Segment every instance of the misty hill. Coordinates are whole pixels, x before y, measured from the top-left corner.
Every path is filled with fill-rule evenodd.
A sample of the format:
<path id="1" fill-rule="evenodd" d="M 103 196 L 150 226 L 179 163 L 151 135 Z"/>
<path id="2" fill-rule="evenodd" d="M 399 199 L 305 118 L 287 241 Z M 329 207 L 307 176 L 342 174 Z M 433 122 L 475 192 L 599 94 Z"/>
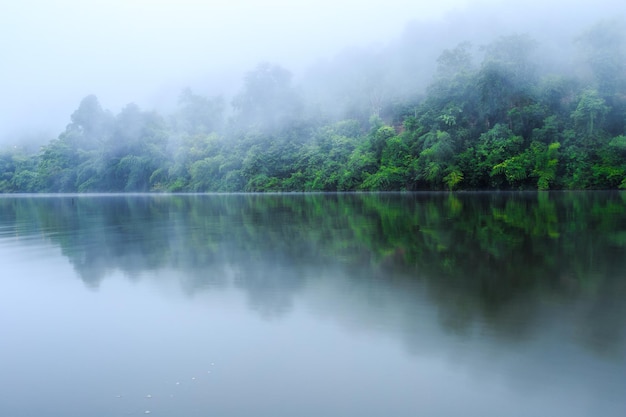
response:
<path id="1" fill-rule="evenodd" d="M 239 91 L 233 97 L 205 96 L 186 88 L 180 95 L 176 111 L 171 114 L 144 110 L 131 103 L 116 114 L 104 109 L 95 95 L 86 96 L 72 114 L 65 130 L 38 151 L 20 147 L 7 148 L 0 155 L 0 192 L 237 191 L 343 191 L 366 190 L 559 189 L 626 188 L 626 31 L 621 20 L 603 20 L 589 27 L 577 28 L 576 35 L 540 40 L 520 31 L 492 37 L 492 27 L 476 32 L 472 43 L 450 36 L 451 46 L 434 52 L 432 38 L 446 34 L 445 26 L 409 25 L 401 39 L 379 48 L 348 49 L 331 59 L 316 63 L 297 77 L 281 65 L 262 63 L 246 73 Z"/>

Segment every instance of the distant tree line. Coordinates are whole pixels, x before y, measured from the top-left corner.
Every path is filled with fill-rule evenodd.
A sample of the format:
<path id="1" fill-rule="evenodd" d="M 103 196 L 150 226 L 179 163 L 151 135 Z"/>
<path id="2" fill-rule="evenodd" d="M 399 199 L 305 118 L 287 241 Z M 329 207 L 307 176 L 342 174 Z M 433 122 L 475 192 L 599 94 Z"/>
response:
<path id="1" fill-rule="evenodd" d="M 176 113 L 166 116 L 129 104 L 116 115 L 104 109 L 94 95 L 83 98 L 66 129 L 35 153 L 15 146 L 0 151 L 0 192 L 128 192 L 343 191 L 370 190 L 626 189 L 626 32 L 619 22 L 604 21 L 583 32 L 575 41 L 580 60 L 576 66 L 555 74 L 542 71 L 534 53 L 538 43 L 526 35 L 505 36 L 479 49 L 466 42 L 440 53 L 434 78 L 425 92 L 405 92 L 401 97 L 385 90 L 376 78 L 366 77 L 353 81 L 354 93 L 346 99 L 344 92 L 325 91 L 325 102 L 308 97 L 293 81 L 291 73 L 278 65 L 261 64 L 246 75 L 241 90 L 229 105 L 222 97 L 204 97 L 188 89 L 182 92 Z M 348 103 L 340 114 L 327 108 L 331 101 Z"/>

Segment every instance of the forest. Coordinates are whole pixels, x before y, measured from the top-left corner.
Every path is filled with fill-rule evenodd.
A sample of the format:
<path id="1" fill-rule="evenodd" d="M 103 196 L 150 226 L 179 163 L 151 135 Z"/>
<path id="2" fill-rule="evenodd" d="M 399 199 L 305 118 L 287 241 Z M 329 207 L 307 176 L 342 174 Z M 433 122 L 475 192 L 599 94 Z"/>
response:
<path id="1" fill-rule="evenodd" d="M 205 96 L 186 88 L 181 92 L 176 110 L 170 114 L 143 110 L 132 102 L 116 114 L 104 108 L 95 95 L 88 95 L 77 105 L 64 132 L 37 149 L 17 144 L 0 148 L 0 193 L 167 192 L 282 192 L 487 190 L 626 189 L 626 32 L 621 21 L 602 21 L 582 31 L 572 42 L 576 56 L 557 69 L 544 67 L 537 51 L 540 43 L 527 34 L 504 35 L 480 47 L 467 42 L 442 51 L 436 62 L 436 70 L 426 89 L 395 75 L 412 70 L 402 62 L 419 62 L 419 51 L 409 60 L 396 59 L 391 52 L 363 52 L 348 59 L 331 61 L 314 76 L 302 77 L 297 84 L 292 73 L 278 64 L 262 63 L 247 73 L 235 97 Z"/>

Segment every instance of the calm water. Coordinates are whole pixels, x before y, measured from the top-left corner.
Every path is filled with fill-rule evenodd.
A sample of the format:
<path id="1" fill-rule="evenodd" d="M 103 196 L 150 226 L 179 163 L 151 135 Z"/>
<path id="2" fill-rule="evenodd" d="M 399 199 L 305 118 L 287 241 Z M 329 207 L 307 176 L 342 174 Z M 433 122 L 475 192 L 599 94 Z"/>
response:
<path id="1" fill-rule="evenodd" d="M 101 417 L 139 415 L 170 416 L 482 416 L 626 416 L 626 193 L 488 194 L 458 194 L 110 196 L 0 196 L 0 417 L 83 416 Z"/>

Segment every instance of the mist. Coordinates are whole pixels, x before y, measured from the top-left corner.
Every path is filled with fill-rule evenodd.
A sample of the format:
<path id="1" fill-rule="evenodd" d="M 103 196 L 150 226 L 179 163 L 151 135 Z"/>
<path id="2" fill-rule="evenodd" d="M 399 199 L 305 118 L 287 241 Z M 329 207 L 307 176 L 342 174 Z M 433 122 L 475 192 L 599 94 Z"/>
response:
<path id="1" fill-rule="evenodd" d="M 203 95 L 233 97 L 240 88 L 244 74 L 260 62 L 276 63 L 292 72 L 295 83 L 314 78 L 311 74 L 325 68 L 333 73 L 308 83 L 309 92 L 317 90 L 316 83 L 351 77 L 351 71 L 364 72 L 363 66 L 373 65 L 372 70 L 396 81 L 404 90 L 418 91 L 428 84 L 440 52 L 464 40 L 483 45 L 502 33 L 524 32 L 540 41 L 552 58 L 569 45 L 574 33 L 595 20 L 625 13 L 619 1 L 599 1 L 576 5 L 559 1 L 530 5 L 526 2 L 448 0 L 435 3 L 400 0 L 368 2 L 367 7 L 356 1 L 306 1 L 294 3 L 276 0 L 254 2 L 242 0 L 216 5 L 194 0 L 145 2 L 92 1 L 88 3 L 66 0 L 51 3 L 38 0 L 28 0 L 6 6 L 0 21 L 2 32 L 0 43 L 4 61 L 0 75 L 0 142 L 13 144 L 25 137 L 44 142 L 55 137 L 69 122 L 69 116 L 83 97 L 95 93 L 104 107 L 116 113 L 132 101 L 142 108 L 170 112 L 182 89 L 189 87 Z"/>
<path id="2" fill-rule="evenodd" d="M 105 106 L 116 112 L 131 101 L 148 108 L 168 106 L 185 86 L 197 87 L 207 94 L 232 94 L 240 82 L 243 73 L 261 61 L 279 62 L 295 71 L 317 57 L 331 55 L 347 45 L 377 42 L 397 36 L 407 15 L 438 16 L 465 1 L 451 0 L 442 2 L 435 8 L 403 0 L 369 3 L 366 11 L 357 1 L 330 2 L 308 1 L 294 3 L 277 0 L 258 2 L 242 0 L 218 4 L 194 0 L 147 2 L 95 1 L 87 3 L 67 0 L 52 3 L 38 0 L 29 0 L 5 6 L 0 22 L 3 31 L 0 42 L 4 63 L 0 79 L 3 96 L 0 108 L 0 137 L 4 138 L 22 131 L 46 131 L 58 133 L 68 122 L 69 115 L 84 96 L 95 93 Z"/>

